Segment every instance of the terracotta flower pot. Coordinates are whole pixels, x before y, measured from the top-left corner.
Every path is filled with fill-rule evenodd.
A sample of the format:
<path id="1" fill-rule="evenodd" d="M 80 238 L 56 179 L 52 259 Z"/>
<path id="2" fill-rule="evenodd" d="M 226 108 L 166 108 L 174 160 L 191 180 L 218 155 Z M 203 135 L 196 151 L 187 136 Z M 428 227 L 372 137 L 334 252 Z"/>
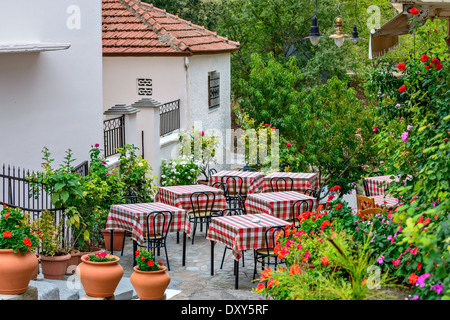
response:
<path id="1" fill-rule="evenodd" d="M 138 270 L 138 266 L 134 266 L 134 272 L 130 275 L 130 280 L 140 300 L 162 300 L 165 292 L 170 282 L 170 275 L 166 272 L 167 268 L 166 266 L 162 266 L 162 270 L 156 271 L 142 271 Z"/>
<path id="2" fill-rule="evenodd" d="M 116 251 L 121 251 L 123 246 L 123 242 L 125 234 L 125 230 L 114 230 L 113 235 L 113 250 Z M 110 251 L 110 246 L 111 248 L 110 241 L 110 234 L 111 234 L 110 230 L 102 230 L 102 232 L 104 239 L 106 251 Z"/>
<path id="3" fill-rule="evenodd" d="M 49 256 L 40 255 L 41 267 L 44 278 L 48 279 L 59 280 L 63 280 L 66 273 L 68 262 L 71 257 L 70 253 L 65 253 L 61 255 Z"/>
<path id="4" fill-rule="evenodd" d="M 88 255 L 83 255 L 81 258 L 81 263 L 77 269 L 77 274 L 87 295 L 93 297 L 110 297 L 114 295 L 115 290 L 121 279 L 124 273 L 123 267 L 119 264 L 120 258 L 116 256 L 112 255 L 116 260 L 107 262 L 95 262 L 87 260 Z"/>
<path id="5" fill-rule="evenodd" d="M 0 294 L 5 294 L 12 295 L 24 293 L 27 289 L 29 283 L 39 264 L 38 260 L 35 254 L 31 252 L 23 253 L 14 253 L 13 249 L 0 249 Z"/>
<path id="6" fill-rule="evenodd" d="M 68 261 L 67 265 L 66 274 L 71 275 L 69 274 L 73 274 L 76 272 L 76 268 L 79 264 L 82 261 L 80 260 L 81 254 L 79 250 L 78 250 L 75 249 L 70 252 L 71 256 L 71 257 Z"/>
<path id="7" fill-rule="evenodd" d="M 78 261 L 77 265 L 79 265 L 81 262 L 81 257 L 84 255 L 99 253 L 103 251 L 101 248 L 97 247 L 91 247 L 89 250 L 91 251 L 85 251 L 80 248 L 80 250 L 77 256 L 78 257 Z M 85 249 L 87 248 L 82 248 Z"/>

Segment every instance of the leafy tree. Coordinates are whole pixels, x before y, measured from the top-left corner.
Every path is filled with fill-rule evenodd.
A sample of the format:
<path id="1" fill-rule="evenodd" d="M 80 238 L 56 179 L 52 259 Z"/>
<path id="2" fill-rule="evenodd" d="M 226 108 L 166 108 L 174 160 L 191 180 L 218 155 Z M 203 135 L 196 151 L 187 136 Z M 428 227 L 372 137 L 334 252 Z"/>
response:
<path id="1" fill-rule="evenodd" d="M 364 107 L 363 102 L 357 98 L 355 89 L 348 87 L 346 82 L 333 77 L 324 85 L 306 90 L 296 87 L 296 82 L 302 79 L 303 75 L 294 58 L 289 59 L 287 63 L 283 65 L 278 62 L 271 56 L 266 64 L 259 55 L 253 54 L 251 64 L 252 68 L 248 81 L 242 79 L 240 83 L 244 93 L 238 104 L 253 118 L 255 123 L 260 123 L 270 118 L 270 126 L 279 129 L 284 141 L 289 143 L 288 152 L 283 144 L 281 153 L 285 160 L 284 166 L 286 170 L 301 172 L 318 172 L 323 185 L 340 185 L 345 193 L 352 187 L 352 183 L 358 180 L 364 172 L 365 164 L 374 164 L 376 160 L 372 151 L 370 138 L 373 133 L 373 118 L 372 109 Z"/>

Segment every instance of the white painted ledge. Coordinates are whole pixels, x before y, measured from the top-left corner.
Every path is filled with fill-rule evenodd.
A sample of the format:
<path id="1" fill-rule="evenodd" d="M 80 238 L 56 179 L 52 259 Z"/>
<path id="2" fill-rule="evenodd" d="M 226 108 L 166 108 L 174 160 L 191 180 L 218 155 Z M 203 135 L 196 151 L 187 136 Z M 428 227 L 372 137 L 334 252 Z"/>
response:
<path id="1" fill-rule="evenodd" d="M 40 42 L 18 43 L 0 43 L 0 53 L 17 53 L 36 52 L 49 51 L 64 50 L 68 49 L 71 45 L 70 43 L 46 42 Z"/>

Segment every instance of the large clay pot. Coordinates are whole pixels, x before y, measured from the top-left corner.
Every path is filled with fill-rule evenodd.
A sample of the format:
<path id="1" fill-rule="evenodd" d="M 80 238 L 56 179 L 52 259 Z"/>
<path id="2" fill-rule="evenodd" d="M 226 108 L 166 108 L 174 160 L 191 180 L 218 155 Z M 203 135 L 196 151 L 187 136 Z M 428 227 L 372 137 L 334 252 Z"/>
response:
<path id="1" fill-rule="evenodd" d="M 80 250 L 77 256 L 78 257 L 78 261 L 77 265 L 79 265 L 81 262 L 81 258 L 83 255 L 87 255 L 92 254 L 99 253 L 103 251 L 101 248 L 97 247 L 91 247 L 89 250 L 91 251 L 85 251 L 80 248 Z M 82 248 L 85 249 L 87 248 Z"/>
<path id="2" fill-rule="evenodd" d="M 70 253 L 64 253 L 64 254 L 52 256 L 48 256 L 40 255 L 41 267 L 44 278 L 48 279 L 59 280 L 63 280 L 66 273 L 68 262 L 71 257 Z"/>
<path id="3" fill-rule="evenodd" d="M 81 261 L 80 258 L 82 254 L 81 254 L 79 250 L 78 250 L 75 249 L 70 251 L 71 257 L 68 261 L 67 265 L 66 274 L 71 275 L 69 274 L 73 274 L 76 272 L 76 268 Z"/>
<path id="4" fill-rule="evenodd" d="M 119 264 L 120 258 L 113 255 L 108 256 L 116 259 L 115 261 L 103 262 L 95 262 L 87 260 L 88 255 L 83 255 L 81 258 L 81 262 L 77 270 L 77 274 L 87 295 L 93 297 L 102 297 L 104 298 L 113 296 L 116 288 L 120 281 L 124 273 L 123 267 Z"/>
<path id="5" fill-rule="evenodd" d="M 116 251 L 121 251 L 123 246 L 123 242 L 125 234 L 125 230 L 114 230 L 113 233 L 113 250 Z M 106 251 L 110 251 L 111 244 L 110 238 L 110 234 L 111 234 L 110 230 L 102 230 L 102 234 L 103 234 Z"/>
<path id="6" fill-rule="evenodd" d="M 0 249 L 0 294 L 5 294 L 12 295 L 24 293 L 27 289 L 30 281 L 39 265 L 38 259 L 35 254 L 31 252 L 23 253 L 14 253 L 13 249 Z"/>
<path id="7" fill-rule="evenodd" d="M 134 272 L 130 275 L 130 280 L 140 300 L 162 300 L 165 292 L 171 280 L 169 274 L 166 272 L 167 268 L 166 266 L 161 266 L 162 270 L 156 271 L 142 271 L 138 270 L 138 266 L 134 266 Z"/>

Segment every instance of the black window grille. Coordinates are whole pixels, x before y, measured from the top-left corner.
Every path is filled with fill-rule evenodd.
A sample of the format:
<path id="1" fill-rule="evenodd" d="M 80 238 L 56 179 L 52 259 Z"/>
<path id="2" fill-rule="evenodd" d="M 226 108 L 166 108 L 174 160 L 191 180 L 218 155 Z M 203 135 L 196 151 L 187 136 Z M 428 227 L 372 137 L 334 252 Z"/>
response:
<path id="1" fill-rule="evenodd" d="M 220 106 L 220 73 L 216 71 L 213 71 L 208 73 L 208 105 L 210 109 L 212 108 L 216 108 Z"/>
<path id="2" fill-rule="evenodd" d="M 118 153 L 117 148 L 122 148 L 125 144 L 125 118 L 122 114 L 122 116 L 117 117 L 106 120 L 104 120 L 104 149 L 105 157 L 109 157 Z"/>
<path id="3" fill-rule="evenodd" d="M 179 99 L 164 104 L 160 106 L 160 136 L 163 136 L 180 128 L 180 99 Z"/>

